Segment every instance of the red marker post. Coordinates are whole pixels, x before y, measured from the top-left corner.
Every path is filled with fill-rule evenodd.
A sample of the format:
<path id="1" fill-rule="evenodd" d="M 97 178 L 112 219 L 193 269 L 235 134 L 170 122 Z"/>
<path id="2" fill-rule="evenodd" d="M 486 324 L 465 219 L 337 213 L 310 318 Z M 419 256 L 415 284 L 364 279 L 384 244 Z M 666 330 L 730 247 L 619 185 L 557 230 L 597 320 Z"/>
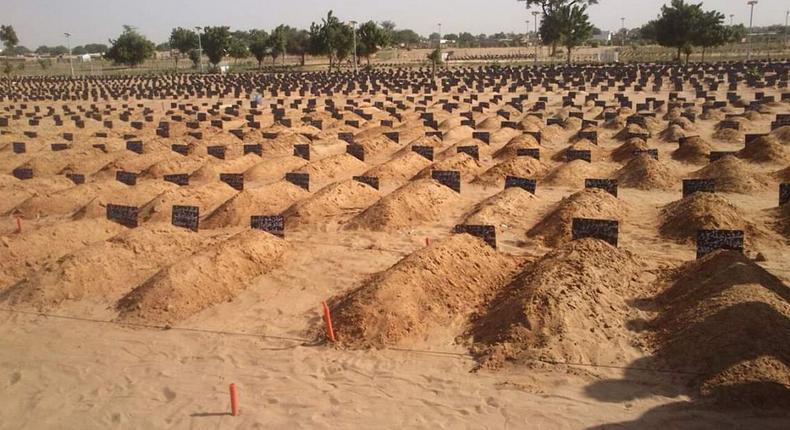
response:
<path id="1" fill-rule="evenodd" d="M 16 233 L 19 234 L 21 234 L 22 230 L 21 217 L 17 216 L 16 218 L 15 216 L 17 227 Z"/>
<path id="2" fill-rule="evenodd" d="M 336 342 L 335 334 L 334 333 L 330 310 L 325 300 L 322 303 L 326 325 L 326 330 L 328 339 L 332 342 Z"/>
<path id="3" fill-rule="evenodd" d="M 229 387 L 230 392 L 231 412 L 231 416 L 237 416 L 239 412 L 238 409 L 238 395 L 237 388 L 235 383 L 231 383 Z"/>

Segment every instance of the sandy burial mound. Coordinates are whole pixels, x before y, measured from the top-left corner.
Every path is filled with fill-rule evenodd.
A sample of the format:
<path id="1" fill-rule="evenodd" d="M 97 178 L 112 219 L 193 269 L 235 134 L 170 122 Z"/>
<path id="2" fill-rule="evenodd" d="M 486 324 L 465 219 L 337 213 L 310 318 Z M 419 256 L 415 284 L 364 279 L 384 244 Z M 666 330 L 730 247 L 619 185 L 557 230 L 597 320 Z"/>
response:
<path id="1" fill-rule="evenodd" d="M 446 159 L 435 163 L 419 172 L 414 178 L 416 179 L 431 178 L 433 170 L 454 170 L 460 172 L 462 181 L 466 179 L 470 179 L 480 173 L 482 166 L 479 162 L 469 155 L 465 153 L 458 153 Z"/>
<path id="2" fill-rule="evenodd" d="M 350 229 L 363 229 L 377 231 L 383 231 L 394 230 L 437 222 L 441 217 L 443 212 L 460 203 L 461 199 L 459 194 L 447 187 L 431 179 L 425 179 L 409 183 L 389 194 L 351 220 L 346 227 Z"/>
<path id="3" fill-rule="evenodd" d="M 548 165 L 532 157 L 525 157 L 523 156 L 510 159 L 496 165 L 479 175 L 476 179 L 471 182 L 489 186 L 503 186 L 506 176 L 510 176 L 521 177 L 531 179 L 537 179 L 542 178 L 549 169 Z"/>
<path id="4" fill-rule="evenodd" d="M 626 323 L 637 316 L 636 311 L 626 303 L 627 298 L 635 296 L 639 291 L 637 280 L 644 267 L 643 263 L 631 253 L 595 239 L 584 239 L 566 244 L 527 267 L 490 305 L 473 324 L 470 332 L 475 343 L 474 352 L 480 356 L 483 367 L 496 368 L 511 360 L 533 365 L 540 365 L 531 360 L 542 360 L 605 364 L 626 362 L 639 353 L 632 345 L 634 335 L 625 328 Z"/>
<path id="5" fill-rule="evenodd" d="M 219 175 L 223 173 L 242 173 L 249 169 L 260 161 L 260 157 L 251 153 L 238 158 L 227 160 L 223 160 L 211 158 L 206 162 L 197 170 L 190 175 L 190 183 L 196 182 L 213 182 L 219 180 Z"/>
<path id="6" fill-rule="evenodd" d="M 511 257 L 498 253 L 480 239 L 465 234 L 455 235 L 420 250 L 406 257 L 387 270 L 374 275 L 360 287 L 344 296 L 333 299 L 331 305 L 336 335 L 340 343 L 353 347 L 381 347 L 407 344 L 422 340 L 430 335 L 432 330 L 441 330 L 465 321 L 472 312 L 480 309 L 481 305 L 494 296 L 500 287 L 507 283 L 517 266 L 516 261 Z"/>
<path id="7" fill-rule="evenodd" d="M 3 263 L 0 267 L 0 292 L 20 280 L 29 273 L 39 269 L 46 264 L 53 262 L 62 256 L 74 252 L 83 247 L 103 241 L 122 232 L 126 229 L 119 224 L 104 220 L 80 220 L 59 222 L 30 231 L 26 231 L 21 235 L 10 235 L 0 239 L 0 259 Z"/>
<path id="8" fill-rule="evenodd" d="M 218 228 L 236 226 L 249 226 L 251 215 L 274 215 L 279 214 L 297 201 L 307 197 L 311 194 L 300 187 L 285 181 L 280 181 L 260 188 L 246 189 L 224 203 L 207 216 L 201 227 L 210 228 Z"/>
<path id="9" fill-rule="evenodd" d="M 365 176 L 373 176 L 377 177 L 381 180 L 406 181 L 431 164 L 431 161 L 413 151 L 409 151 L 371 169 L 364 173 Z"/>
<path id="10" fill-rule="evenodd" d="M 769 185 L 767 179 L 760 173 L 754 171 L 748 164 L 741 160 L 732 156 L 726 156 L 693 173 L 693 177 L 705 179 L 715 179 L 715 191 L 729 192 L 747 194 L 752 192 L 765 190 Z"/>
<path id="11" fill-rule="evenodd" d="M 42 216 L 65 215 L 70 215 L 81 209 L 100 196 L 109 196 L 120 195 L 128 186 L 113 180 L 83 184 L 52 193 L 44 193 L 31 197 L 14 208 L 25 217 L 29 218 Z"/>
<path id="12" fill-rule="evenodd" d="M 280 265 L 287 246 L 285 241 L 265 232 L 248 229 L 214 246 L 208 247 L 190 257 L 182 259 L 163 269 L 137 287 L 118 302 L 119 321 L 139 321 L 149 323 L 173 323 L 184 319 L 210 306 L 232 300 L 239 292 L 247 288 L 251 281 Z"/>
<path id="13" fill-rule="evenodd" d="M 310 174 L 310 183 L 323 183 L 328 181 L 349 179 L 353 176 L 359 175 L 369 169 L 369 165 L 349 154 L 344 153 L 327 157 L 320 160 L 311 162 L 296 171 Z"/>
<path id="14" fill-rule="evenodd" d="M 209 160 L 208 156 L 193 156 L 188 157 L 170 158 L 153 164 L 142 172 L 142 176 L 162 179 L 165 175 L 176 174 L 191 174 L 199 169 Z"/>
<path id="15" fill-rule="evenodd" d="M 704 229 L 743 229 L 747 227 L 747 223 L 741 210 L 727 200 L 724 196 L 715 193 L 697 192 L 685 198 L 666 205 L 661 211 L 661 224 L 658 230 L 662 236 L 680 241 L 687 242 L 696 240 L 697 230 Z"/>
<path id="16" fill-rule="evenodd" d="M 557 186 L 564 186 L 576 188 L 584 187 L 585 179 L 594 178 L 606 178 L 610 176 L 611 172 L 610 168 L 593 163 L 589 163 L 583 160 L 573 160 L 562 164 L 550 171 L 544 178 L 542 182 L 548 185 Z"/>
<path id="17" fill-rule="evenodd" d="M 508 143 L 494 153 L 492 158 L 499 159 L 504 159 L 517 156 L 518 149 L 529 148 L 539 148 L 540 146 L 537 141 L 532 135 L 526 134 L 521 134 L 510 139 Z"/>
<path id="18" fill-rule="evenodd" d="M 649 146 L 644 139 L 637 138 L 631 138 L 612 151 L 611 156 L 612 160 L 618 162 L 623 162 L 632 158 L 635 151 L 641 151 L 649 149 Z"/>
<path id="19" fill-rule="evenodd" d="M 64 176 L 41 178 L 35 178 L 28 180 L 20 180 L 9 175 L 0 175 L 0 186 L 3 190 L 2 198 L 0 198 L 0 213 L 4 214 L 9 212 L 15 207 L 31 197 L 41 194 L 48 194 L 74 187 L 74 183 Z"/>
<path id="20" fill-rule="evenodd" d="M 236 195 L 238 192 L 220 181 L 201 185 L 181 187 L 163 193 L 139 209 L 140 221 L 172 222 L 172 205 L 198 206 L 201 220 L 212 213 L 221 205 Z"/>
<path id="21" fill-rule="evenodd" d="M 288 226 L 306 225 L 315 224 L 320 228 L 333 218 L 346 218 L 358 214 L 378 201 L 380 197 L 379 191 L 370 186 L 354 180 L 348 180 L 343 182 L 332 184 L 320 190 L 310 197 L 296 203 L 282 213 Z"/>
<path id="22" fill-rule="evenodd" d="M 262 182 L 267 183 L 279 181 L 284 177 L 286 173 L 294 171 L 303 167 L 309 162 L 299 157 L 291 156 L 282 156 L 284 157 L 267 158 L 255 165 L 244 173 L 245 181 L 254 182 Z"/>
<path id="23" fill-rule="evenodd" d="M 556 247 L 572 240 L 571 227 L 573 218 L 585 218 L 615 220 L 622 222 L 629 212 L 628 206 L 623 202 L 602 189 L 585 189 L 561 200 L 540 222 L 527 232 L 527 236 L 541 241 L 548 246 Z"/>
<path id="24" fill-rule="evenodd" d="M 617 179 L 619 186 L 644 190 L 668 190 L 680 188 L 681 182 L 676 176 L 672 170 L 663 163 L 647 155 L 641 155 L 631 159 L 625 166 L 615 173 L 614 178 Z"/>
<path id="25" fill-rule="evenodd" d="M 783 235 L 787 238 L 790 238 L 790 203 L 787 203 L 778 208 L 774 208 L 775 215 L 775 219 L 774 226 L 776 231 Z"/>
<path id="26" fill-rule="evenodd" d="M 672 158 L 679 161 L 696 164 L 704 164 L 708 162 L 711 149 L 710 144 L 698 136 L 690 137 L 672 153 Z"/>
<path id="27" fill-rule="evenodd" d="M 79 250 L 66 256 L 34 273 L 1 294 L 0 300 L 14 304 L 28 304 L 40 309 L 51 308 L 66 300 L 92 299 L 101 302 L 115 299 L 151 276 L 162 267 L 170 264 L 214 242 L 212 235 L 204 233 L 199 234 L 167 224 L 147 224 L 141 227 L 129 230 L 106 241 Z"/>
<path id="28" fill-rule="evenodd" d="M 650 324 L 655 330 L 655 360 L 670 368 L 699 374 L 693 377 L 690 385 L 697 395 L 741 407 L 775 407 L 790 408 L 790 301 L 790 288 L 779 279 L 739 253 L 728 251 L 719 251 L 683 266 L 666 279 L 666 289 L 656 298 L 663 312 Z"/>
<path id="29" fill-rule="evenodd" d="M 514 227 L 525 228 L 524 221 L 525 223 L 524 214 L 529 212 L 534 206 L 536 198 L 533 194 L 519 187 L 511 187 L 500 192 L 486 199 L 478 204 L 467 213 L 464 217 L 464 224 L 479 225 L 494 225 L 499 229 L 509 227 Z"/>
<path id="30" fill-rule="evenodd" d="M 74 219 L 91 218 L 106 218 L 106 204 L 123 205 L 137 207 L 142 207 L 157 197 L 164 193 L 178 189 L 178 186 L 172 183 L 153 180 L 143 181 L 134 186 L 129 186 L 123 185 L 121 189 L 115 189 L 109 188 L 88 202 L 85 206 L 75 213 Z"/>
<path id="31" fill-rule="evenodd" d="M 738 153 L 738 157 L 757 162 L 786 163 L 790 158 L 787 151 L 782 144 L 779 143 L 776 137 L 770 135 L 757 138 L 751 142 L 743 149 Z"/>

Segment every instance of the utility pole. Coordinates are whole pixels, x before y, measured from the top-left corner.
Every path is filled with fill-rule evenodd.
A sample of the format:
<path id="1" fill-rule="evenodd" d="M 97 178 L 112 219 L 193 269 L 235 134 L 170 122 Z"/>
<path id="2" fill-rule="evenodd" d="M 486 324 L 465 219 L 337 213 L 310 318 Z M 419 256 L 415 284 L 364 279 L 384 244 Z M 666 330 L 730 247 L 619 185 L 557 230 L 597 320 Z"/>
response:
<path id="1" fill-rule="evenodd" d="M 730 19 L 730 25 L 732 28 L 733 24 L 734 14 L 731 14 L 729 15 Z"/>
<path id="2" fill-rule="evenodd" d="M 353 37 L 353 53 L 354 69 L 354 73 L 357 74 L 358 72 L 358 67 L 356 37 L 356 29 L 357 21 L 351 20 L 353 21 L 349 21 L 352 27 Z"/>
<path id="3" fill-rule="evenodd" d="M 64 33 L 65 36 L 67 40 L 67 44 L 69 59 L 70 74 L 73 79 L 74 76 L 74 72 L 72 60 L 72 53 L 70 44 L 70 40 L 71 34 L 69 33 Z"/>
<path id="4" fill-rule="evenodd" d="M 199 44 L 199 50 L 198 48 L 199 56 L 199 64 L 200 72 L 203 73 L 204 71 L 202 59 L 202 47 L 201 34 L 202 28 L 198 26 L 195 27 L 195 28 L 197 32 Z"/>
<path id="5" fill-rule="evenodd" d="M 538 27 L 538 17 L 540 13 L 539 11 L 533 11 L 532 14 L 534 18 L 533 20 L 534 22 L 534 26 L 536 38 L 535 49 L 535 54 L 534 65 L 537 66 L 538 64 L 538 48 L 540 44 L 540 37 L 538 34 L 537 25 Z"/>
<path id="6" fill-rule="evenodd" d="M 786 19 L 784 33 L 784 45 L 787 45 L 788 33 L 788 19 L 790 19 L 790 10 L 787 10 L 786 13 Z"/>
<path id="7" fill-rule="evenodd" d="M 752 47 L 752 34 L 753 18 L 754 6 L 759 2 L 756 0 L 750 0 L 746 3 L 751 7 L 750 16 L 748 40 L 747 57 L 747 61 L 751 61 Z"/>
<path id="8" fill-rule="evenodd" d="M 625 46 L 626 37 L 627 31 L 625 27 L 624 20 L 625 22 L 625 17 L 621 17 L 621 21 L 622 37 L 621 46 Z"/>

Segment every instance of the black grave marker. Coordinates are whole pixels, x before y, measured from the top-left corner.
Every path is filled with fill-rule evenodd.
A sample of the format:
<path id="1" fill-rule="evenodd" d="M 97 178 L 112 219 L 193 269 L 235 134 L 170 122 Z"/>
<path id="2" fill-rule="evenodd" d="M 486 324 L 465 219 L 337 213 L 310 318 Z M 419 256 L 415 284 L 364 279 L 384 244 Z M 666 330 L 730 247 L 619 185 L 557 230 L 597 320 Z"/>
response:
<path id="1" fill-rule="evenodd" d="M 138 226 L 138 207 L 111 204 L 107 204 L 106 209 L 106 219 L 110 220 L 127 227 L 134 228 Z"/>
<path id="2" fill-rule="evenodd" d="M 243 173 L 220 173 L 220 181 L 224 182 L 233 188 L 239 191 L 243 191 L 244 187 L 244 177 Z"/>
<path id="3" fill-rule="evenodd" d="M 505 189 L 516 187 L 521 188 L 535 195 L 536 191 L 537 180 L 519 177 L 511 176 L 506 176 L 505 181 Z"/>
<path id="4" fill-rule="evenodd" d="M 353 176 L 352 180 L 366 184 L 372 187 L 377 190 L 379 190 L 379 178 L 374 176 Z"/>
<path id="5" fill-rule="evenodd" d="M 682 184 L 682 197 L 685 198 L 696 192 L 704 192 L 715 193 L 715 179 L 683 179 Z"/>
<path id="6" fill-rule="evenodd" d="M 459 193 L 461 192 L 460 171 L 449 171 L 433 170 L 432 173 L 432 179 L 433 179 Z"/>
<path id="7" fill-rule="evenodd" d="M 279 237 L 284 237 L 285 224 L 283 215 L 256 215 L 251 217 L 251 228 L 253 229 L 262 230 Z"/>
<path id="8" fill-rule="evenodd" d="M 216 145 L 214 146 L 208 146 L 207 149 L 207 153 L 212 156 L 216 158 L 224 160 L 225 158 L 226 146 Z"/>
<path id="9" fill-rule="evenodd" d="M 309 191 L 309 174 L 307 173 L 290 172 L 285 174 L 285 180 L 306 190 Z"/>
<path id="10" fill-rule="evenodd" d="M 349 144 L 346 148 L 346 153 L 350 154 L 361 161 L 365 161 L 365 149 L 362 145 L 354 144 Z"/>
<path id="11" fill-rule="evenodd" d="M 534 158 L 538 160 L 540 159 L 540 149 L 538 148 L 517 148 L 516 151 L 516 156 L 519 157 L 525 156 Z"/>
<path id="12" fill-rule="evenodd" d="M 592 178 L 590 179 L 585 179 L 585 188 L 592 188 L 601 189 L 616 197 L 618 196 L 618 184 L 617 180 L 611 179 L 598 179 Z"/>
<path id="13" fill-rule="evenodd" d="M 138 154 L 143 154 L 143 142 L 141 141 L 127 141 L 126 144 L 126 149 L 130 151 L 134 152 Z"/>
<path id="14" fill-rule="evenodd" d="M 487 144 L 490 144 L 490 133 L 488 132 L 473 132 L 473 138 L 481 141 Z"/>
<path id="15" fill-rule="evenodd" d="M 122 171 L 116 171 L 116 181 L 123 183 L 127 185 L 132 186 L 136 185 L 137 179 L 137 174 L 132 172 Z"/>
<path id="16" fill-rule="evenodd" d="M 453 232 L 456 234 L 463 234 L 465 233 L 482 239 L 490 246 L 494 249 L 497 249 L 496 232 L 494 225 L 475 225 L 459 224 L 454 227 Z"/>
<path id="17" fill-rule="evenodd" d="M 185 173 L 183 174 L 171 174 L 163 176 L 164 181 L 168 182 L 173 183 L 180 186 L 185 186 L 189 185 L 189 175 Z"/>
<path id="18" fill-rule="evenodd" d="M 590 163 L 592 162 L 591 151 L 589 150 L 576 150 L 568 149 L 566 152 L 566 160 L 569 162 L 575 160 L 582 160 L 586 161 Z"/>
<path id="19" fill-rule="evenodd" d="M 580 218 L 572 218 L 572 240 L 577 240 L 585 238 L 594 238 L 602 240 L 616 247 L 618 246 L 619 223 L 615 220 L 607 220 Z"/>
<path id="20" fill-rule="evenodd" d="M 742 253 L 744 249 L 744 232 L 741 230 L 698 230 L 696 241 L 696 258 L 698 259 L 710 253 L 720 249 L 731 250 L 737 251 Z"/>
<path id="21" fill-rule="evenodd" d="M 198 231 L 199 223 L 199 207 L 195 206 L 172 205 L 172 214 L 171 221 L 172 225 L 189 229 L 196 232 Z"/>
<path id="22" fill-rule="evenodd" d="M 457 147 L 457 153 L 464 153 L 470 156 L 476 160 L 479 160 L 479 147 L 476 145 L 470 145 L 466 146 L 461 146 Z"/>
<path id="23" fill-rule="evenodd" d="M 779 189 L 779 206 L 781 206 L 790 202 L 790 183 L 781 183 Z"/>
<path id="24" fill-rule="evenodd" d="M 262 156 L 262 145 L 260 144 L 244 144 L 243 147 L 243 155 L 250 154 L 248 153 L 253 153 L 259 156 Z"/>
<path id="25" fill-rule="evenodd" d="M 431 161 L 435 160 L 434 159 L 434 148 L 430 146 L 424 146 L 414 145 L 412 147 L 412 151 L 418 154 Z"/>
<path id="26" fill-rule="evenodd" d="M 17 167 L 19 168 L 15 168 L 12 172 L 12 175 L 18 179 L 23 180 L 28 180 L 33 178 L 33 170 L 32 168 L 22 167 Z"/>
<path id="27" fill-rule="evenodd" d="M 75 184 L 77 185 L 84 184 L 85 180 L 85 175 L 83 174 L 71 173 L 67 173 L 65 176 L 69 179 Z"/>
<path id="28" fill-rule="evenodd" d="M 26 143 L 24 142 L 14 142 L 12 143 L 13 153 L 19 154 L 27 152 L 26 151 Z"/>

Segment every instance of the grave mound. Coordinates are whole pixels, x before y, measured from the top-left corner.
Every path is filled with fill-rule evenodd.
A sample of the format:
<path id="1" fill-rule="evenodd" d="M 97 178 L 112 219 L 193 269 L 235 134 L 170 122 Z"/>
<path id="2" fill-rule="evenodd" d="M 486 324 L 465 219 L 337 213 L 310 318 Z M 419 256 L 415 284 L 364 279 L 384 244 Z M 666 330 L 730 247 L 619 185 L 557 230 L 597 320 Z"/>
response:
<path id="1" fill-rule="evenodd" d="M 512 227 L 525 228 L 524 214 L 529 212 L 534 207 L 536 198 L 532 193 L 519 187 L 510 187 L 482 201 L 473 207 L 468 213 L 463 216 L 464 224 L 475 225 L 493 225 L 500 229 L 506 229 Z"/>
<path id="2" fill-rule="evenodd" d="M 431 165 L 431 161 L 408 148 L 409 150 L 401 155 L 395 157 L 390 160 L 371 169 L 364 173 L 365 176 L 373 176 L 378 177 L 382 180 L 405 181 L 415 176 L 417 173 Z"/>
<path id="3" fill-rule="evenodd" d="M 529 148 L 541 148 L 535 137 L 528 134 L 521 134 L 512 138 L 500 149 L 493 153 L 493 158 L 498 160 L 515 157 L 517 154 L 518 149 Z"/>
<path id="4" fill-rule="evenodd" d="M 288 247 L 284 240 L 263 231 L 251 230 L 242 232 L 166 267 L 147 279 L 118 301 L 117 308 L 119 312 L 118 321 L 163 324 L 170 324 L 180 321 L 214 305 L 231 301 L 257 277 L 267 273 L 281 264 L 283 255 Z"/>
<path id="5" fill-rule="evenodd" d="M 615 173 L 614 178 L 617 179 L 619 186 L 644 190 L 669 190 L 678 188 L 680 183 L 675 173 L 665 164 L 655 159 L 648 155 L 639 155 L 631 159 L 625 166 Z"/>
<path id="6" fill-rule="evenodd" d="M 424 224 L 438 221 L 443 213 L 455 206 L 461 201 L 460 195 L 446 186 L 431 179 L 425 179 L 411 182 L 382 198 L 375 204 L 356 216 L 345 227 L 352 230 L 361 229 L 376 231 L 395 231 Z"/>
<path id="7" fill-rule="evenodd" d="M 527 236 L 537 240 L 550 247 L 556 247 L 572 240 L 571 228 L 573 218 L 584 218 L 616 220 L 622 224 L 624 218 L 628 216 L 629 208 L 626 204 L 603 189 L 585 189 L 563 199 L 537 224 L 527 232 Z"/>
<path id="8" fill-rule="evenodd" d="M 716 190 L 720 191 L 747 194 L 767 189 L 769 185 L 766 177 L 761 173 L 754 171 L 747 163 L 733 156 L 725 156 L 697 171 L 692 173 L 693 177 L 704 179 L 714 179 Z"/>
<path id="9" fill-rule="evenodd" d="M 311 183 L 319 183 L 328 181 L 348 179 L 362 173 L 370 168 L 366 163 L 347 153 L 327 157 L 320 160 L 311 162 L 298 170 L 297 172 L 310 174 Z"/>
<path id="10" fill-rule="evenodd" d="M 612 161 L 621 162 L 629 160 L 632 158 L 635 151 L 641 151 L 649 149 L 649 146 L 646 141 L 640 138 L 631 138 L 612 151 L 611 155 Z"/>
<path id="11" fill-rule="evenodd" d="M 388 269 L 373 276 L 359 287 L 348 294 L 332 299 L 330 303 L 336 336 L 342 345 L 355 348 L 385 347 L 398 345 L 403 346 L 421 340 L 435 330 L 446 330 L 448 326 L 460 325 L 508 282 L 510 275 L 517 269 L 517 263 L 513 258 L 497 252 L 480 239 L 466 234 L 456 234 L 407 256 Z"/>
<path id="12" fill-rule="evenodd" d="M 598 239 L 583 239 L 568 243 L 529 265 L 497 296 L 472 324 L 470 333 L 474 342 L 473 351 L 485 368 L 501 368 L 507 361 L 539 368 L 542 362 L 623 363 L 640 354 L 633 346 L 633 334 L 626 327 L 627 322 L 638 314 L 625 300 L 638 294 L 641 288 L 637 281 L 645 266 L 641 260 L 628 251 L 616 248 Z"/>
<path id="13" fill-rule="evenodd" d="M 280 181 L 260 188 L 246 189 L 224 203 L 206 217 L 203 226 L 210 229 L 236 226 L 240 227 L 249 226 L 252 215 L 274 215 L 279 214 L 297 201 L 310 196 L 309 192 L 298 186 L 285 181 Z"/>
<path id="14" fill-rule="evenodd" d="M 661 224 L 658 231 L 662 236 L 686 243 L 692 243 L 696 240 L 697 230 L 710 229 L 741 230 L 747 227 L 744 215 L 739 209 L 720 194 L 704 192 L 696 192 L 683 199 L 673 202 L 663 207 L 660 214 Z"/>
<path id="15" fill-rule="evenodd" d="M 700 137 L 698 136 L 688 137 L 685 144 L 679 146 L 672 154 L 672 158 L 679 161 L 696 164 L 704 164 L 708 162 L 711 149 L 711 145 Z"/>
<path id="16" fill-rule="evenodd" d="M 286 220 L 286 227 L 304 226 L 314 224 L 318 226 L 325 226 L 330 218 L 336 218 L 341 217 L 346 218 L 358 214 L 378 201 L 381 196 L 379 191 L 370 186 L 355 180 L 348 180 L 327 186 L 306 199 L 296 202 L 282 213 Z"/>
<path id="17" fill-rule="evenodd" d="M 548 185 L 557 186 L 563 186 L 576 188 L 580 188 L 584 186 L 585 179 L 592 178 L 605 178 L 610 176 L 611 172 L 610 168 L 593 163 L 589 163 L 583 160 L 573 160 L 562 164 L 550 171 L 544 178 L 543 182 Z"/>
<path id="18" fill-rule="evenodd" d="M 506 176 L 512 176 L 533 179 L 537 179 L 543 177 L 549 169 L 548 165 L 532 157 L 523 156 L 521 157 L 511 158 L 488 169 L 471 182 L 488 186 L 502 186 L 505 180 Z"/>
<path id="19" fill-rule="evenodd" d="M 414 179 L 423 179 L 430 178 L 433 170 L 448 170 L 459 171 L 462 179 L 474 177 L 480 173 L 482 169 L 482 164 L 466 153 L 458 153 L 448 158 L 437 162 L 425 168 L 416 175 L 415 174 Z"/>
<path id="20" fill-rule="evenodd" d="M 697 391 L 697 395 L 719 403 L 742 407 L 790 407 L 790 367 L 787 362 L 790 350 L 790 290 L 784 282 L 741 254 L 733 251 L 718 251 L 682 266 L 664 280 L 665 289 L 655 298 L 663 312 L 650 323 L 654 331 L 655 360 L 668 367 L 694 373 L 689 385 Z"/>
<path id="21" fill-rule="evenodd" d="M 776 137 L 768 135 L 756 139 L 738 153 L 738 157 L 756 162 L 783 163 L 787 163 L 790 159 L 788 152 L 783 145 L 779 143 Z"/>
<path id="22" fill-rule="evenodd" d="M 286 173 L 292 172 L 305 166 L 308 161 L 296 156 L 290 155 L 286 156 L 268 158 L 268 156 L 243 173 L 246 181 L 253 182 L 260 182 L 269 183 L 278 181 L 284 177 Z"/>

